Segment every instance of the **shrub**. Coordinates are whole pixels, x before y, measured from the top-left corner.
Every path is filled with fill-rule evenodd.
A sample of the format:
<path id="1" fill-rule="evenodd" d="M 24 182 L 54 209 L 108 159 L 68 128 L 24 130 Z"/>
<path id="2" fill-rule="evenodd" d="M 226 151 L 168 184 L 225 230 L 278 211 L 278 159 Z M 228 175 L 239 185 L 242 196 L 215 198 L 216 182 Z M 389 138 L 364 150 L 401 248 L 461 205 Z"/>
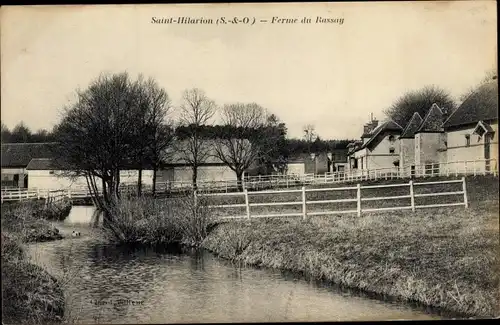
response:
<path id="1" fill-rule="evenodd" d="M 199 198 L 196 203 L 191 193 L 180 197 L 164 199 L 156 199 L 149 197 L 131 197 L 123 199 L 111 210 L 112 215 L 105 228 L 105 235 L 114 242 L 125 244 L 144 244 L 151 245 L 180 243 L 191 246 L 198 246 L 207 235 L 212 218 L 209 210 L 207 199 Z"/>

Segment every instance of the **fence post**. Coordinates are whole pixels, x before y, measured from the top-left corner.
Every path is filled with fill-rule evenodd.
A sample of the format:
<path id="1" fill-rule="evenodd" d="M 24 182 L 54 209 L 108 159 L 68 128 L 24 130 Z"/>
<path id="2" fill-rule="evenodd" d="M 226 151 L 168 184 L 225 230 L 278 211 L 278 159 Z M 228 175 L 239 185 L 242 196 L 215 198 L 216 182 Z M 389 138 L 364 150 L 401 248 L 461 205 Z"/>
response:
<path id="1" fill-rule="evenodd" d="M 415 200 L 414 193 L 413 180 L 410 180 L 409 182 L 410 190 L 411 204 L 412 212 L 415 212 Z"/>
<path id="2" fill-rule="evenodd" d="M 68 189 L 68 197 L 71 201 L 72 196 L 72 192 L 71 189 Z"/>
<path id="3" fill-rule="evenodd" d="M 473 175 L 476 176 L 476 160 L 474 160 L 473 163 Z"/>
<path id="4" fill-rule="evenodd" d="M 467 161 L 464 160 L 464 174 L 467 175 Z"/>
<path id="5" fill-rule="evenodd" d="M 465 177 L 462 177 L 463 187 L 464 201 L 464 205 L 467 210 L 468 207 L 468 201 L 466 187 L 466 182 Z"/>
<path id="6" fill-rule="evenodd" d="M 357 214 L 359 218 L 361 215 L 361 186 L 358 182 L 357 187 Z"/>
<path id="7" fill-rule="evenodd" d="M 197 211 L 198 199 L 197 200 L 198 195 L 197 190 L 194 190 L 193 193 L 194 206 L 196 210 L 194 211 Z"/>
<path id="8" fill-rule="evenodd" d="M 38 187 L 37 190 L 37 200 L 40 200 L 40 191 Z"/>
<path id="9" fill-rule="evenodd" d="M 302 186 L 302 209 L 303 219 L 304 221 L 307 220 L 307 214 L 306 199 L 306 195 L 305 186 Z"/>
<path id="10" fill-rule="evenodd" d="M 245 189 L 244 192 L 245 199 L 246 213 L 247 219 L 250 219 L 251 218 L 250 213 L 249 198 L 247 189 Z"/>

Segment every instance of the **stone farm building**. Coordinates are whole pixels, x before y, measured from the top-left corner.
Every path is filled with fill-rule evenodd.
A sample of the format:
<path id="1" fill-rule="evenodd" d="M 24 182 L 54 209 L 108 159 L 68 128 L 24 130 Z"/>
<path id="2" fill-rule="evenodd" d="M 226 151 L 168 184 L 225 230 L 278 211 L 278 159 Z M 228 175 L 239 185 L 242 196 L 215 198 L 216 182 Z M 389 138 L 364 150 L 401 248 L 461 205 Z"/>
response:
<path id="1" fill-rule="evenodd" d="M 439 166 L 445 166 L 452 170 L 456 167 L 463 166 L 464 161 L 476 161 L 475 166 L 476 170 L 490 170 L 497 167 L 498 151 L 498 83 L 494 80 L 484 84 L 464 100 L 462 104 L 452 112 L 433 104 L 424 117 L 415 112 L 404 127 L 389 119 L 379 125 L 377 120 L 372 120 L 364 126 L 364 131 L 360 141 L 349 143 L 348 168 L 351 172 L 361 172 L 382 169 L 408 173 L 416 169 L 422 170 L 427 173 Z"/>
<path id="2" fill-rule="evenodd" d="M 38 143 L 34 144 L 20 143 L 2 144 L 2 167 L 1 171 L 2 181 L 2 187 L 12 187 L 50 189 L 59 189 L 81 187 L 87 186 L 87 182 L 84 176 L 75 176 L 70 169 L 55 163 L 50 148 L 56 143 Z M 192 169 L 178 149 L 171 152 L 167 152 L 165 162 L 157 172 L 157 182 L 175 182 L 187 185 L 192 183 Z M 236 180 L 236 173 L 215 156 L 214 145 L 208 144 L 209 150 L 208 154 L 198 168 L 198 183 L 225 180 L 229 181 Z M 138 179 L 138 169 L 128 168 L 120 172 L 120 178 L 121 184 L 136 184 Z M 153 173 L 151 168 L 142 170 L 142 181 L 144 185 L 152 185 Z"/>
<path id="3" fill-rule="evenodd" d="M 328 152 L 320 152 L 311 154 L 307 153 L 301 153 L 293 154 L 288 158 L 287 165 L 287 174 L 301 176 L 307 174 L 323 174 L 328 172 L 345 171 L 347 164 L 347 148 L 336 148 L 331 150 Z"/>
<path id="4" fill-rule="evenodd" d="M 2 187 L 16 187 L 27 188 L 29 184 L 28 173 L 26 168 L 33 158 L 50 158 L 51 156 L 50 148 L 54 143 L 8 143 L 6 144 L 1 144 L 1 183 Z"/>

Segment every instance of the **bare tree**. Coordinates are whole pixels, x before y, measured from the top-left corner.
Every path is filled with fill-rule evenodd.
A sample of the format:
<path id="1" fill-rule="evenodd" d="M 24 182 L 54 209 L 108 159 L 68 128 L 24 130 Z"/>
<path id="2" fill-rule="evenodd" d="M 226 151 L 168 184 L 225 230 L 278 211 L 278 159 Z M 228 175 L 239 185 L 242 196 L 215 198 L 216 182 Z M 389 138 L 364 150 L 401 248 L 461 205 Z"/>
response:
<path id="1" fill-rule="evenodd" d="M 55 150 L 57 163 L 69 166 L 76 175 L 86 176 L 87 184 L 99 210 L 104 212 L 106 224 L 112 228 L 113 212 L 119 199 L 120 170 L 131 164 L 136 157 L 137 146 L 143 144 L 137 138 L 136 130 L 138 123 L 136 119 L 138 110 L 137 106 L 141 101 L 136 82 L 132 83 L 127 73 L 109 75 L 102 75 L 93 81 L 86 90 L 77 91 L 77 102 L 66 110 L 61 122 L 55 128 L 58 144 Z M 122 235 L 117 231 L 116 236 Z"/>
<path id="2" fill-rule="evenodd" d="M 317 136 L 314 125 L 310 124 L 306 124 L 303 129 L 304 133 L 304 140 L 306 141 L 308 149 L 308 152 L 311 153 L 311 149 L 312 143 L 316 140 Z"/>
<path id="3" fill-rule="evenodd" d="M 207 97 L 204 91 L 194 87 L 193 89 L 185 90 L 182 97 L 182 103 L 180 107 L 180 122 L 187 128 L 186 136 L 177 143 L 177 149 L 183 161 L 191 167 L 192 171 L 192 181 L 193 189 L 197 190 L 197 179 L 199 166 L 206 161 L 210 154 L 210 150 L 209 143 L 200 130 L 201 127 L 208 124 L 214 115 L 217 109 L 215 102 Z"/>
<path id="4" fill-rule="evenodd" d="M 154 79 L 144 80 L 141 75 L 138 80 L 132 85 L 132 92 L 136 94 L 134 97 L 137 101 L 133 108 L 135 109 L 134 116 L 136 127 L 132 132 L 135 132 L 135 138 L 138 144 L 134 146 L 138 170 L 138 195 L 142 195 L 142 171 L 144 167 L 151 167 L 153 170 L 153 186 L 152 191 L 154 196 L 156 189 L 156 179 L 157 171 L 163 160 L 167 147 L 171 145 L 173 136 L 172 128 L 166 120 L 171 109 L 171 101 L 166 91 L 160 87 Z"/>
<path id="5" fill-rule="evenodd" d="M 236 173 L 238 188 L 242 191 L 242 178 L 243 172 L 255 163 L 263 152 L 264 147 L 262 142 L 265 138 L 265 134 L 259 134 L 259 130 L 266 126 L 266 111 L 256 103 L 246 104 L 237 103 L 224 106 L 221 113 L 222 121 L 227 131 L 219 135 L 215 142 L 215 154 L 220 160 Z"/>

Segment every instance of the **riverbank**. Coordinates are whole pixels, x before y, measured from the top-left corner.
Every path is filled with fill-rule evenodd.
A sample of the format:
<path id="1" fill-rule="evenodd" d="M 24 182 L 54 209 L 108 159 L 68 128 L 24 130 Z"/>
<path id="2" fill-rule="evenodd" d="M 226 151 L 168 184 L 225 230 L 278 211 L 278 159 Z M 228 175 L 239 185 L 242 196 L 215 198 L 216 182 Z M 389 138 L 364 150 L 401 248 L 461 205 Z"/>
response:
<path id="1" fill-rule="evenodd" d="M 63 237 L 57 228 L 52 226 L 50 221 L 55 220 L 63 220 L 68 216 L 71 209 L 71 203 L 62 201 L 61 203 L 46 208 L 43 202 L 35 201 L 29 201 L 27 202 L 6 204 L 2 206 L 2 221 L 1 219 L 2 232 L 14 233 L 19 237 L 20 241 L 25 243 L 34 242 L 39 242 L 62 239 Z"/>
<path id="2" fill-rule="evenodd" d="M 261 266 L 301 273 L 319 279 L 382 296 L 389 296 L 405 301 L 411 301 L 453 313 L 478 317 L 489 317 L 498 315 L 499 296 L 498 291 L 499 275 L 498 200 L 477 202 L 472 209 L 454 208 L 435 209 L 413 213 L 403 212 L 322 218 L 314 217 L 307 222 L 297 219 L 277 218 L 221 223 L 211 232 L 203 243 L 203 247 L 224 258 L 250 265 Z"/>
<path id="3" fill-rule="evenodd" d="M 52 226 L 48 220 L 42 218 L 42 216 L 52 216 L 60 218 L 63 213 L 69 213 L 68 209 L 46 210 L 40 202 L 26 202 L 2 205 L 1 229 L 2 295 L 2 318 L 5 323 L 39 324 L 61 322 L 64 314 L 64 296 L 59 282 L 42 268 L 32 263 L 27 257 L 23 245 L 27 243 L 57 240 L 63 238 L 58 229 Z"/>

